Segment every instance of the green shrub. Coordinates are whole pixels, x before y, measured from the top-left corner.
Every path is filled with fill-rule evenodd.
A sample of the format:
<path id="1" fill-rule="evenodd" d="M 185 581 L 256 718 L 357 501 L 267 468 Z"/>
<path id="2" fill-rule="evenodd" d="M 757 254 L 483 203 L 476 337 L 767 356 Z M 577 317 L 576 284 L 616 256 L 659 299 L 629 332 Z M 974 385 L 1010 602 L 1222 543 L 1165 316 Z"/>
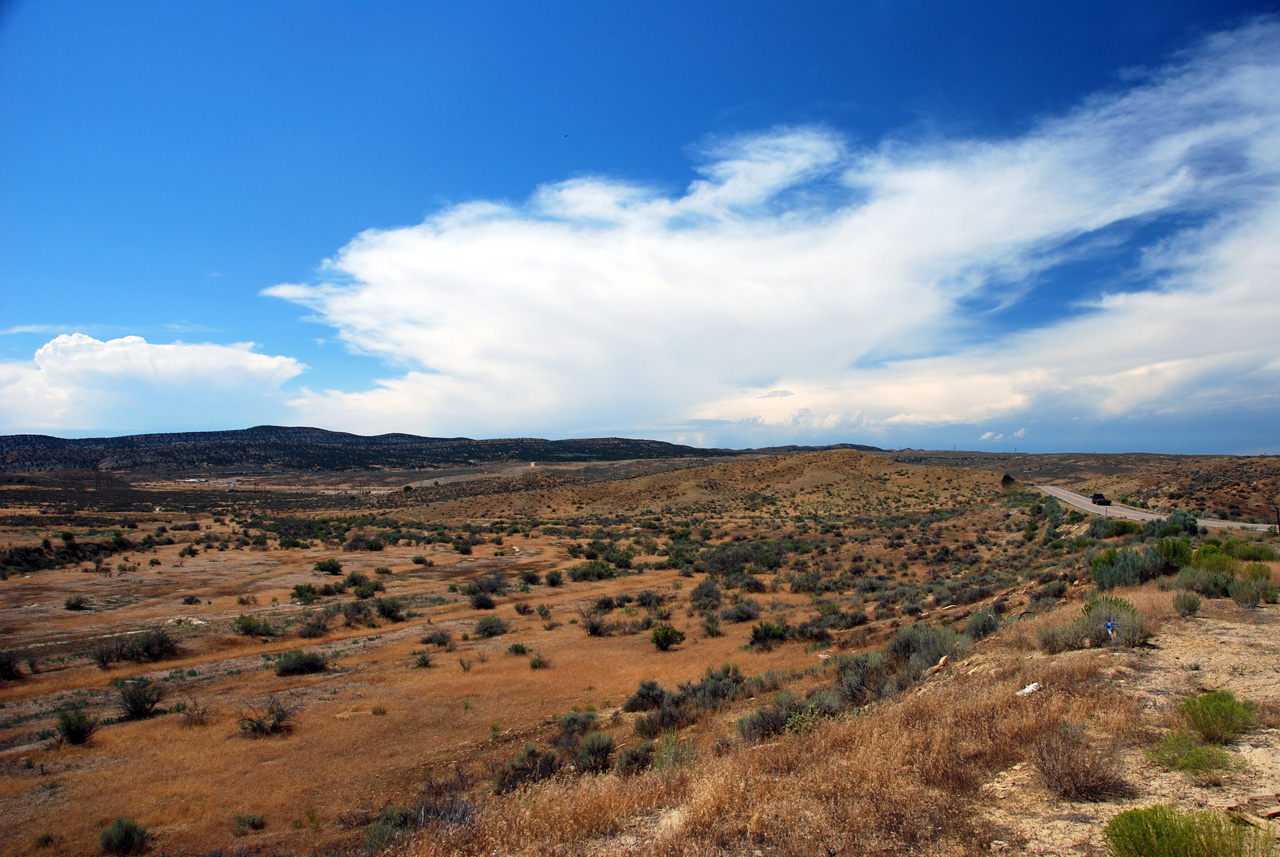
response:
<path id="1" fill-rule="evenodd" d="M 276 672 L 278 676 L 288 676 L 312 674 L 326 672 L 329 668 L 327 659 L 323 654 L 313 651 L 304 651 L 295 649 L 284 653 L 279 656 L 276 663 Z"/>
<path id="2" fill-rule="evenodd" d="M 1254 727 L 1256 721 L 1254 716 L 1255 704 L 1250 701 L 1237 701 L 1229 691 L 1220 690 L 1206 692 L 1185 700 L 1177 706 L 1179 712 L 1204 741 L 1221 744 L 1228 743 Z"/>
<path id="3" fill-rule="evenodd" d="M 1192 565 L 1203 570 L 1234 576 L 1238 573 L 1242 565 L 1240 561 L 1235 558 L 1217 551 L 1212 544 L 1205 544 L 1195 551 L 1192 558 Z"/>
<path id="4" fill-rule="evenodd" d="M 629 712 L 637 712 L 654 710 L 673 700 L 673 695 L 660 687 L 655 680 L 642 680 L 636 692 L 623 703 L 623 710 Z"/>
<path id="5" fill-rule="evenodd" d="M 535 652 L 530 658 L 529 663 L 531 670 L 536 670 L 548 668 L 550 666 L 548 660 L 540 654 Z"/>
<path id="6" fill-rule="evenodd" d="M 59 710 L 57 714 L 57 723 L 56 730 L 60 741 L 73 745 L 83 745 L 88 741 L 96 729 L 99 723 L 98 719 L 89 715 L 82 707 L 73 707 Z"/>
<path id="7" fill-rule="evenodd" d="M 314 570 L 333 575 L 340 575 L 342 570 L 342 565 L 337 559 L 331 558 L 318 561 L 314 564 Z"/>
<path id="8" fill-rule="evenodd" d="M 513 643 L 508 647 L 507 652 L 510 654 L 524 656 L 528 651 L 524 643 Z"/>
<path id="9" fill-rule="evenodd" d="M 101 832 L 99 839 L 100 848 L 105 853 L 115 855 L 130 855 L 143 853 L 151 837 L 145 827 L 137 822 L 123 816 L 118 816 L 110 825 Z"/>
<path id="10" fill-rule="evenodd" d="M 121 711 L 121 720 L 136 720 L 147 719 L 156 715 L 156 708 L 166 695 L 163 687 L 144 677 L 134 679 L 118 679 L 114 684 L 117 689 L 119 697 L 117 703 Z"/>
<path id="11" fill-rule="evenodd" d="M 545 578 L 546 585 L 550 587 L 558 587 L 562 585 L 563 581 L 563 574 L 558 570 L 553 570 L 546 573 Z"/>
<path id="12" fill-rule="evenodd" d="M 401 600 L 397 598 L 386 598 L 374 600 L 374 607 L 378 615 L 382 618 L 392 622 L 403 622 L 406 618 Z"/>
<path id="13" fill-rule="evenodd" d="M 484 616 L 477 624 L 475 632 L 477 636 L 487 638 L 495 637 L 506 633 L 509 629 L 509 624 L 496 616 Z"/>
<path id="14" fill-rule="evenodd" d="M 1270 562 L 1280 560 L 1280 555 L 1275 548 L 1268 544 L 1253 542 L 1246 542 L 1236 538 L 1231 538 L 1223 546 L 1222 551 L 1239 560 L 1254 563 Z"/>
<path id="15" fill-rule="evenodd" d="M 317 599 L 318 593 L 315 587 L 310 584 L 298 584 L 293 587 L 292 594 L 292 598 L 300 604 L 305 605 L 310 605 Z"/>
<path id="16" fill-rule="evenodd" d="M 1230 584 L 1235 580 L 1234 576 L 1228 573 L 1211 571 L 1199 568 L 1189 567 L 1181 570 L 1175 580 L 1175 586 L 1180 589 L 1192 591 L 1209 598 L 1222 598 L 1227 597 Z"/>
<path id="17" fill-rule="evenodd" d="M 137 634 L 130 638 L 122 657 L 128 660 L 141 663 L 148 662 L 156 662 L 172 656 L 177 653 L 177 644 L 167 632 L 161 629 L 155 629 Z"/>
<path id="18" fill-rule="evenodd" d="M 1135 809 L 1120 813 L 1109 822 L 1103 833 L 1112 857 L 1267 857 L 1276 853 L 1275 844 L 1269 835 L 1250 826 L 1235 823 L 1221 812 L 1205 811 L 1182 814 L 1172 806 L 1159 805 L 1141 809 Z"/>
<path id="19" fill-rule="evenodd" d="M 71 611 L 80 611 L 87 610 L 89 606 L 89 601 L 87 596 L 77 594 L 68 596 L 64 601 L 64 609 Z"/>
<path id="20" fill-rule="evenodd" d="M 1187 591 L 1182 591 L 1175 594 L 1173 601 L 1173 605 L 1176 611 L 1181 615 L 1185 617 L 1189 617 L 1196 614 L 1199 610 L 1201 606 L 1201 598 L 1193 592 Z"/>
<path id="21" fill-rule="evenodd" d="M 443 648 L 446 648 L 453 644 L 452 636 L 448 631 L 442 630 L 437 630 L 424 636 L 421 640 L 422 644 L 436 645 Z"/>
<path id="22" fill-rule="evenodd" d="M 471 605 L 475 609 L 490 610 L 495 609 L 496 603 L 493 597 L 489 593 L 481 591 L 476 591 L 469 596 Z"/>
<path id="23" fill-rule="evenodd" d="M 1131 602 L 1115 596 L 1099 595 L 1089 599 L 1084 606 L 1081 620 L 1085 636 L 1094 647 L 1112 646 L 1135 647 L 1145 644 L 1150 636 L 1149 625 L 1145 616 Z"/>
<path id="24" fill-rule="evenodd" d="M 353 590 L 353 594 L 359 599 L 364 600 L 372 598 L 376 593 L 385 589 L 384 585 L 379 581 L 369 581 L 358 586 Z"/>
<path id="25" fill-rule="evenodd" d="M 1000 626 L 1000 620 L 994 611 L 989 608 L 983 608 L 972 615 L 965 625 L 964 634 L 973 640 L 980 640 L 996 632 Z"/>
<path id="26" fill-rule="evenodd" d="M 1232 756 L 1217 745 L 1206 745 L 1195 736 L 1184 730 L 1178 729 L 1171 732 L 1146 751 L 1146 757 L 1150 763 L 1202 778 L 1207 778 L 1232 767 Z"/>
<path id="27" fill-rule="evenodd" d="M 776 623 L 766 620 L 752 626 L 748 646 L 767 650 L 772 648 L 777 643 L 786 641 L 790 634 L 790 629 L 785 621 Z"/>
<path id="28" fill-rule="evenodd" d="M 684 641 L 685 633 L 666 623 L 661 623 L 653 628 L 651 635 L 651 641 L 656 648 L 661 651 L 667 651 L 673 646 L 678 645 Z"/>
<path id="29" fill-rule="evenodd" d="M 1261 595 L 1258 585 L 1258 581 L 1247 579 L 1235 579 L 1228 586 L 1228 593 L 1234 602 L 1241 607 L 1250 608 L 1257 607 L 1261 602 Z"/>
<path id="30" fill-rule="evenodd" d="M 233 628 L 236 633 L 246 636 L 254 636 L 266 638 L 280 636 L 280 632 L 270 626 L 267 621 L 251 615 L 241 614 L 233 622 Z"/>
<path id="31" fill-rule="evenodd" d="M 1240 577 L 1252 580 L 1271 582 L 1272 574 L 1270 567 L 1262 562 L 1250 562 L 1241 570 Z"/>
<path id="32" fill-rule="evenodd" d="M 584 773 L 598 773 L 607 769 L 616 747 L 614 739 L 610 736 L 600 732 L 590 732 L 582 738 L 576 760 L 577 769 Z"/>

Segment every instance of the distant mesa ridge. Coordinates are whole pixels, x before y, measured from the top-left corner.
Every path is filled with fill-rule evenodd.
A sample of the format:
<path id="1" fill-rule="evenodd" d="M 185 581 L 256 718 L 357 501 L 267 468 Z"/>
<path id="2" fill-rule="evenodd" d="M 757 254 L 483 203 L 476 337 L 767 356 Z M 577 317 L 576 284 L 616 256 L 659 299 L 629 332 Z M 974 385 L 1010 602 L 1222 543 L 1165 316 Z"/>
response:
<path id="1" fill-rule="evenodd" d="M 570 461 L 725 457 L 746 454 L 775 454 L 831 449 L 878 451 L 876 447 L 848 444 L 820 447 L 787 446 L 745 450 L 703 449 L 653 440 L 614 438 L 551 440 L 532 438 L 486 439 L 424 437 L 400 433 L 366 436 L 309 427 L 258 426 L 244 430 L 147 434 L 116 437 L 67 439 L 43 435 L 0 435 L 0 472 L 13 473 L 71 469 L 120 471 L 271 470 L 331 471 L 380 469 L 413 469 L 507 461 Z"/>

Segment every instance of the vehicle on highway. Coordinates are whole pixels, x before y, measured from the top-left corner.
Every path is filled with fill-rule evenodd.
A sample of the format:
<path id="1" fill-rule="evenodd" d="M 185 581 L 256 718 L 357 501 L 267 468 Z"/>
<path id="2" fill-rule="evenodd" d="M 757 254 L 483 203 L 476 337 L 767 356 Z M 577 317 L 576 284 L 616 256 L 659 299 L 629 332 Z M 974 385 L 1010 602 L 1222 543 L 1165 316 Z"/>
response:
<path id="1" fill-rule="evenodd" d="M 1112 501 L 1106 497 L 1103 493 L 1094 493 L 1091 498 L 1093 505 L 1103 506 L 1107 506 L 1111 505 Z"/>

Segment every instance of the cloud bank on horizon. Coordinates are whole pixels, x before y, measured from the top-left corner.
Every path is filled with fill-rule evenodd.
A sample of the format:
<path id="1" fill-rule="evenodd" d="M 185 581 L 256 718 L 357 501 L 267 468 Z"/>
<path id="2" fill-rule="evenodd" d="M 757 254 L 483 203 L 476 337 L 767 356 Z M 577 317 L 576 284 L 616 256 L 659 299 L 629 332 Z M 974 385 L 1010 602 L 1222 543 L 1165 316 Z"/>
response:
<path id="1" fill-rule="evenodd" d="M 481 200 L 445 208 L 414 227 L 366 230 L 324 263 L 317 282 L 273 285 L 262 294 L 301 306 L 351 351 L 380 359 L 386 373 L 364 389 L 330 389 L 292 357 L 258 354 L 249 344 L 149 344 L 135 337 L 102 341 L 79 334 L 52 339 L 30 363 L 0 362 L 0 421 L 50 431 L 121 423 L 150 396 L 201 393 L 206 412 L 356 431 L 481 436 L 623 434 L 710 445 L 856 441 L 891 445 L 940 427 L 956 427 L 962 441 L 1031 440 L 1048 425 L 1070 439 L 1072 422 L 1148 425 L 1202 419 L 1280 424 L 1280 23 L 1261 21 L 1207 39 L 1165 65 L 1004 139 L 883 140 L 868 148 L 826 127 L 789 127 L 707 142 L 697 150 L 699 178 L 681 191 L 595 175 L 544 185 L 521 203 Z"/>

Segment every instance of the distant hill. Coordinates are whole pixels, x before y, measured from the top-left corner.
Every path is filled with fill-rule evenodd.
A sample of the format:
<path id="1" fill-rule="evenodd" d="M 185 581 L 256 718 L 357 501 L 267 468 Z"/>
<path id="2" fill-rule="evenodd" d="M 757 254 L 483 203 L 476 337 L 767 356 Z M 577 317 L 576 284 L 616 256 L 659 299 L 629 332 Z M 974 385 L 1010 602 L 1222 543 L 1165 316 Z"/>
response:
<path id="1" fill-rule="evenodd" d="M 531 438 L 477 440 L 466 438 L 433 438 L 402 434 L 367 436 L 303 427 L 260 426 L 244 430 L 134 435 L 109 438 L 65 439 L 41 435 L 0 436 L 0 472 L 11 473 L 72 469 L 81 470 L 176 472 L 213 471 L 231 474 L 240 471 L 328 471 L 402 469 L 416 469 L 507 461 L 553 462 L 732 456 L 739 452 L 721 449 L 701 449 L 658 441 L 617 438 L 554 440 Z"/>

